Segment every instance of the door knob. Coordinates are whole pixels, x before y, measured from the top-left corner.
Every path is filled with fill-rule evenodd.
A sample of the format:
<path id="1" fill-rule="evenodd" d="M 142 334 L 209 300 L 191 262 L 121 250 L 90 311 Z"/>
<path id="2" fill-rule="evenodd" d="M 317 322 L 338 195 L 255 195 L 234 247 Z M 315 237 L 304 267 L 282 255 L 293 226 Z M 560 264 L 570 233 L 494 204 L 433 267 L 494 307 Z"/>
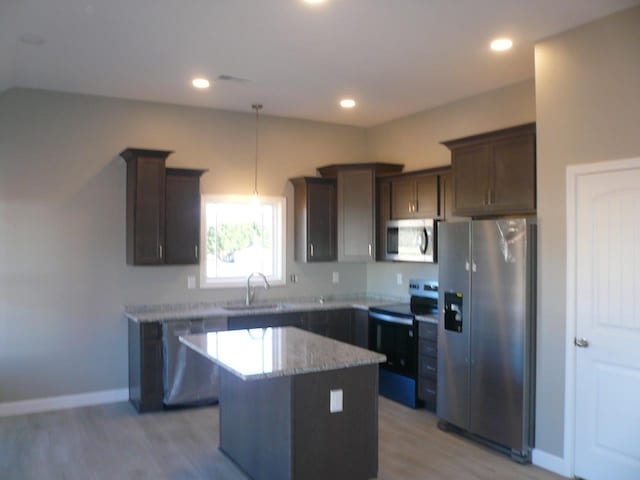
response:
<path id="1" fill-rule="evenodd" d="M 589 342 L 587 339 L 580 337 L 582 338 L 575 338 L 574 340 L 574 344 L 578 347 L 582 348 L 586 348 L 589 346 Z"/>

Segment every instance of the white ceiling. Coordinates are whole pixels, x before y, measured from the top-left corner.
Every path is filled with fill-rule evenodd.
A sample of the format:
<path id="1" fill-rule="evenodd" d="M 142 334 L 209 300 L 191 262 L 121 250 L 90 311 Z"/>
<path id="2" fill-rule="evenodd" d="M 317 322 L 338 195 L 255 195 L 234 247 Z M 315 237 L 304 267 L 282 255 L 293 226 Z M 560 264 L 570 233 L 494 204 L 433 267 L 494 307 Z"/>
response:
<path id="1" fill-rule="evenodd" d="M 369 126 L 533 77 L 533 46 L 536 41 L 640 2 L 637 0 L 326 0 L 325 4 L 312 6 L 293 0 L 0 0 L 0 91 L 13 86 L 37 88 L 251 112 L 251 102 L 264 103 L 263 113 L 363 126 Z M 191 77 L 202 74 L 212 79 L 225 74 L 250 80 L 244 83 L 217 81 L 209 91 L 195 91 L 190 85 Z M 509 52 L 496 54 L 487 49 L 489 41 L 498 34 L 512 37 L 516 46 Z M 342 111 L 336 104 L 342 96 L 352 96 L 360 103 L 353 111 Z M 24 34 L 41 36 L 45 41 L 43 45 L 32 45 L 18 40 Z"/>

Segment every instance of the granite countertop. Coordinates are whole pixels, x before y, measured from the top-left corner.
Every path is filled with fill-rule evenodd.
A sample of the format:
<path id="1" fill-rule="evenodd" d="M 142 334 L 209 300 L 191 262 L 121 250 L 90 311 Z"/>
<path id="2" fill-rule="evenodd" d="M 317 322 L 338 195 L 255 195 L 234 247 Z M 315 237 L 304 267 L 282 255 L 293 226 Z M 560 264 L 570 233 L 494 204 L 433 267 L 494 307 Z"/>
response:
<path id="1" fill-rule="evenodd" d="M 213 332 L 209 333 L 181 336 L 180 341 L 228 371 L 245 380 L 253 380 L 331 370 L 380 363 L 387 359 L 384 355 L 334 340 L 293 327 L 271 328 Z"/>
<path id="2" fill-rule="evenodd" d="M 396 297 L 368 296 L 361 295 L 349 297 L 327 299 L 321 302 L 316 298 L 307 297 L 302 298 L 278 300 L 266 302 L 258 302 L 245 309 L 241 303 L 193 303 L 153 305 L 126 306 L 124 314 L 128 318 L 138 322 L 165 321 L 205 317 L 226 317 L 293 312 L 300 312 L 318 310 L 333 310 L 345 308 L 353 308 L 367 310 L 371 307 L 394 303 L 403 300 Z"/>

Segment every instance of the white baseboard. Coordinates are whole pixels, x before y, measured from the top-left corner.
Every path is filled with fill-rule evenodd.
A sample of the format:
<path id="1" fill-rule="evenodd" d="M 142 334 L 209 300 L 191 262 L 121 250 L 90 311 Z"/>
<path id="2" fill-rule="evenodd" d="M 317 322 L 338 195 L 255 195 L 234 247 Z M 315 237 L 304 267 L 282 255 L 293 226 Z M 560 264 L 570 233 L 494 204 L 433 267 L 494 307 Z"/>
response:
<path id="1" fill-rule="evenodd" d="M 533 449 L 532 454 L 532 463 L 537 466 L 555 473 L 564 477 L 571 478 L 572 474 L 571 469 L 565 458 L 559 457 L 548 453 L 538 449 Z"/>
<path id="2" fill-rule="evenodd" d="M 11 402 L 0 403 L 0 417 L 11 416 L 34 413 L 80 407 L 124 401 L 128 400 L 129 395 L 128 388 L 120 389 L 91 392 L 79 394 L 42 398 Z"/>

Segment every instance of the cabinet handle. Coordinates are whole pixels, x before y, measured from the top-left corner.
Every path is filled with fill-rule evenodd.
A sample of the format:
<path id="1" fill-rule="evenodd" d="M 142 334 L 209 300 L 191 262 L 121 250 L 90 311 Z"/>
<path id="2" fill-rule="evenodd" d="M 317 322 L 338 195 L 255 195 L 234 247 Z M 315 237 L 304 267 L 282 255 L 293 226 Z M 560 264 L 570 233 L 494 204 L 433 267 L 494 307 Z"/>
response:
<path id="1" fill-rule="evenodd" d="M 489 190 L 486 190 L 485 193 L 483 201 L 483 206 L 487 206 L 488 204 Z"/>
<path id="2" fill-rule="evenodd" d="M 194 252 L 195 250 L 195 259 L 198 259 L 198 245 L 195 245 Z"/>
<path id="3" fill-rule="evenodd" d="M 163 258 L 163 248 L 161 244 L 159 246 L 159 257 L 162 258 Z"/>
<path id="4" fill-rule="evenodd" d="M 370 258 L 372 255 L 372 245 L 370 242 L 368 245 L 368 252 Z"/>
<path id="5" fill-rule="evenodd" d="M 314 247 L 313 243 L 310 243 L 310 257 L 313 257 L 314 255 Z"/>
<path id="6" fill-rule="evenodd" d="M 417 199 L 414 203 L 414 213 L 417 212 L 418 212 L 419 208 L 419 204 Z"/>
<path id="7" fill-rule="evenodd" d="M 409 208 L 408 206 L 409 213 L 412 213 L 413 211 L 413 204 L 410 200 L 409 202 Z"/>

